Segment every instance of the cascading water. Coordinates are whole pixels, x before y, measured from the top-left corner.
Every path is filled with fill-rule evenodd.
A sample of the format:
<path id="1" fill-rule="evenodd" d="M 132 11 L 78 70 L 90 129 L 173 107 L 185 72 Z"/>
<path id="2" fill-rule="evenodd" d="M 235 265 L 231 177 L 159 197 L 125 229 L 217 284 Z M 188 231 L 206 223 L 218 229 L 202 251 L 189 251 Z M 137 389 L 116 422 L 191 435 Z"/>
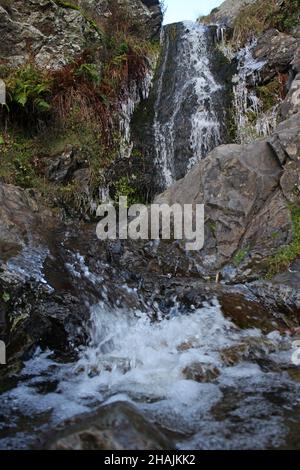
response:
<path id="1" fill-rule="evenodd" d="M 224 317 L 217 301 L 213 299 L 201 308 L 186 308 L 175 300 L 167 315 L 158 311 L 157 322 L 152 321 L 153 310 L 145 301 L 142 309 L 108 306 L 105 285 L 101 296 L 105 299 L 91 308 L 90 343 L 81 349 L 78 362 L 71 364 L 63 364 L 56 361 L 50 351 L 37 351 L 33 358 L 28 361 L 20 375 L 18 387 L 2 395 L 2 421 L 0 425 L 0 448 L 26 448 L 35 440 L 31 432 L 54 427 L 63 420 L 106 404 L 122 401 L 135 404 L 144 415 L 159 424 L 160 428 L 177 435 L 176 444 L 179 449 L 241 449 L 275 447 L 280 445 L 286 432 L 284 416 L 297 401 L 298 387 L 280 368 L 290 362 L 290 339 L 275 332 L 265 335 L 257 329 L 240 330 Z M 91 278 L 92 283 L 96 281 L 85 264 L 82 256 L 76 256 L 76 267 L 68 266 L 73 275 Z M 138 299 L 139 291 L 124 285 L 120 289 L 133 299 Z M 29 431 L 22 428 L 22 423 L 31 420 L 33 415 L 39 418 Z M 229 352 L 234 355 L 239 349 L 244 352 L 244 360 L 235 363 Z"/>
<path id="2" fill-rule="evenodd" d="M 167 187 L 176 180 L 184 176 L 190 168 L 216 146 L 222 142 L 220 116 L 222 87 L 211 70 L 211 64 L 210 49 L 212 41 L 209 30 L 206 26 L 190 22 L 183 22 L 165 27 L 162 40 L 163 48 L 161 62 L 155 86 L 155 92 L 156 96 L 154 126 L 156 161 L 155 161 L 161 180 L 161 189 Z"/>

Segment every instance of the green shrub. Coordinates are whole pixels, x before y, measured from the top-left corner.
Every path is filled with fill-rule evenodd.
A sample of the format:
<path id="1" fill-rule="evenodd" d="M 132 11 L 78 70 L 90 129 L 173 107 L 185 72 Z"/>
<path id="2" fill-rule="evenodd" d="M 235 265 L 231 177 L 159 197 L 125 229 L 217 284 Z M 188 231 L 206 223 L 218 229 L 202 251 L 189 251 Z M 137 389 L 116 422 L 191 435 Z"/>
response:
<path id="1" fill-rule="evenodd" d="M 47 113 L 51 109 L 51 105 L 49 101 L 49 95 L 51 91 L 51 79 L 48 74 L 40 70 L 32 64 L 27 64 L 25 66 L 15 70 L 9 75 L 5 81 L 6 83 L 8 98 L 8 109 L 16 108 L 27 113 Z"/>
<path id="2" fill-rule="evenodd" d="M 233 261 L 235 265 L 236 266 L 238 267 L 245 259 L 247 256 L 249 252 L 249 247 L 248 247 L 238 250 L 234 256 Z"/>
<path id="3" fill-rule="evenodd" d="M 119 200 L 119 197 L 123 197 L 121 196 L 127 197 L 127 202 L 128 206 L 129 206 L 138 202 L 135 188 L 133 187 L 131 182 L 130 181 L 129 177 L 125 176 L 119 179 L 115 184 L 115 195 L 114 199 L 117 204 Z"/>

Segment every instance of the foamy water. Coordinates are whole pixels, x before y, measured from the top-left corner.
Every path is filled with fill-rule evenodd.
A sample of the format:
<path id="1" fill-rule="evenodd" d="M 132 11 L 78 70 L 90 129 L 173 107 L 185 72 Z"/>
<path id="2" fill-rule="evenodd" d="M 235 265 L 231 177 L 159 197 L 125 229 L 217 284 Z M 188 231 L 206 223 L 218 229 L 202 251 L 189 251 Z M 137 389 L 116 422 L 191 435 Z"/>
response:
<path id="1" fill-rule="evenodd" d="M 130 311 L 123 309 L 110 309 L 103 302 L 92 307 L 91 338 L 89 344 L 80 351 L 79 360 L 72 364 L 62 364 L 55 362 L 50 351 L 45 352 L 37 351 L 21 373 L 19 385 L 2 396 L 3 412 L 4 419 L 0 428 L 10 427 L 9 436 L 0 441 L 1 448 L 27 447 L 34 438 L 34 434 L 68 418 L 107 403 L 122 401 L 134 403 L 149 417 L 165 428 L 181 433 L 183 437 L 176 443 L 181 448 L 260 448 L 279 445 L 285 436 L 284 407 L 294 406 L 297 401 L 298 387 L 286 373 L 265 371 L 254 361 L 242 362 L 230 367 L 223 362 L 222 351 L 226 348 L 246 342 L 261 342 L 268 357 L 278 364 L 288 364 L 290 360 L 290 341 L 275 332 L 266 337 L 258 330 L 240 330 L 224 317 L 217 302 L 213 301 L 202 308 L 184 313 L 178 306 L 171 310 L 168 317 L 154 323 L 150 319 L 150 312 Z M 202 383 L 187 379 L 184 372 L 188 367 L 195 363 L 217 368 L 221 374 L 210 382 Z M 279 407 L 267 398 L 274 394 L 283 401 L 284 405 Z M 19 421 L 25 418 L 29 429 L 19 431 Z M 39 423 L 34 423 L 39 416 Z"/>

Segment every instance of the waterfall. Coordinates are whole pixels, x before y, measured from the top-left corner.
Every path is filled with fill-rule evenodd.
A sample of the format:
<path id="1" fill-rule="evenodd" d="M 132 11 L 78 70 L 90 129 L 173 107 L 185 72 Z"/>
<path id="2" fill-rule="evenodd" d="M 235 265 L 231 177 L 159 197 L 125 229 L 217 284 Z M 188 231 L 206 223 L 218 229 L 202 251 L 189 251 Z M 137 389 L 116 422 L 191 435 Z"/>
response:
<path id="1" fill-rule="evenodd" d="M 156 101 L 155 106 L 154 128 L 155 144 L 155 163 L 160 176 L 162 189 L 169 186 L 176 180 L 184 176 L 192 166 L 206 156 L 208 152 L 221 143 L 220 121 L 219 116 L 220 95 L 222 91 L 222 87 L 217 81 L 211 69 L 210 51 L 211 39 L 208 27 L 193 22 L 184 22 L 166 26 L 162 38 L 163 46 L 162 57 L 155 88 Z"/>

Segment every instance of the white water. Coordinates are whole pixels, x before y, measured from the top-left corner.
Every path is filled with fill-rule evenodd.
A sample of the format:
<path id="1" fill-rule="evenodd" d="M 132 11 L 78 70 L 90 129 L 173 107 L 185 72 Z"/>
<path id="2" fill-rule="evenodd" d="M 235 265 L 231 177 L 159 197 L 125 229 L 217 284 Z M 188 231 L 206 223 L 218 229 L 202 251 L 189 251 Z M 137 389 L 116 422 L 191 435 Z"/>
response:
<path id="1" fill-rule="evenodd" d="M 190 142 L 185 144 L 190 146 L 191 156 L 186 165 L 187 170 L 204 157 L 208 151 L 220 143 L 220 128 L 214 103 L 214 95 L 220 88 L 214 78 L 210 68 L 206 27 L 192 22 L 183 22 L 185 31 L 179 41 L 177 55 L 178 65 L 176 69 L 175 89 L 166 90 L 166 75 L 170 46 L 170 42 L 174 40 L 170 31 L 166 30 L 163 35 L 164 49 L 160 75 L 158 82 L 154 126 L 156 154 L 156 163 L 164 180 L 165 187 L 170 186 L 175 180 L 175 149 L 179 130 L 176 126 L 178 117 L 182 114 L 183 107 L 190 100 L 192 95 L 196 95 L 197 107 L 194 106 L 190 117 L 191 125 Z M 165 94 L 172 91 L 171 115 L 167 122 L 162 119 L 161 110 L 167 105 L 164 101 Z M 178 29 L 174 35 L 178 34 Z"/>
<path id="2" fill-rule="evenodd" d="M 53 428 L 56 423 L 104 404 L 120 401 L 135 403 L 145 415 L 169 429 L 182 433 L 182 438 L 177 441 L 178 448 L 188 449 L 205 448 L 260 448 L 279 445 L 286 432 L 281 409 L 268 400 L 267 395 L 275 394 L 279 398 L 283 392 L 286 407 L 292 406 L 297 400 L 297 387 L 285 373 L 265 372 L 254 362 L 247 359 L 232 367 L 226 366 L 221 354 L 225 347 L 242 344 L 252 345 L 253 350 L 279 364 L 289 364 L 291 355 L 289 337 L 281 337 L 276 331 L 266 337 L 258 330 L 240 330 L 222 315 L 218 302 L 214 301 L 187 313 L 175 302 L 167 318 L 162 315 L 159 321 L 152 323 L 150 319 L 152 311 L 145 306 L 145 311 L 109 308 L 102 302 L 92 308 L 91 337 L 90 343 L 81 349 L 79 361 L 73 365 L 57 363 L 51 358 L 51 352 L 38 352 L 26 365 L 21 374 L 19 387 L 2 395 L 3 414 L 12 426 L 18 426 L 18 415 L 28 420 L 50 412 L 50 424 Z M 219 369 L 220 373 L 218 378 L 207 383 L 201 383 L 185 378 L 184 369 L 195 363 Z M 32 439 L 31 430 L 26 432 L 18 432 L 16 436 L 0 440 L 0 447 L 4 448 L 28 446 Z M 220 421 L 215 414 L 214 408 L 228 397 L 228 392 L 233 401 L 232 411 Z M 49 383 L 56 383 L 54 390 L 45 394 L 40 388 Z M 136 297 L 137 291 L 124 285 L 123 290 Z M 82 259 L 78 256 L 79 263 L 82 267 Z M 76 267 L 76 277 L 80 273 Z M 81 275 L 86 276 L 85 269 Z"/>

